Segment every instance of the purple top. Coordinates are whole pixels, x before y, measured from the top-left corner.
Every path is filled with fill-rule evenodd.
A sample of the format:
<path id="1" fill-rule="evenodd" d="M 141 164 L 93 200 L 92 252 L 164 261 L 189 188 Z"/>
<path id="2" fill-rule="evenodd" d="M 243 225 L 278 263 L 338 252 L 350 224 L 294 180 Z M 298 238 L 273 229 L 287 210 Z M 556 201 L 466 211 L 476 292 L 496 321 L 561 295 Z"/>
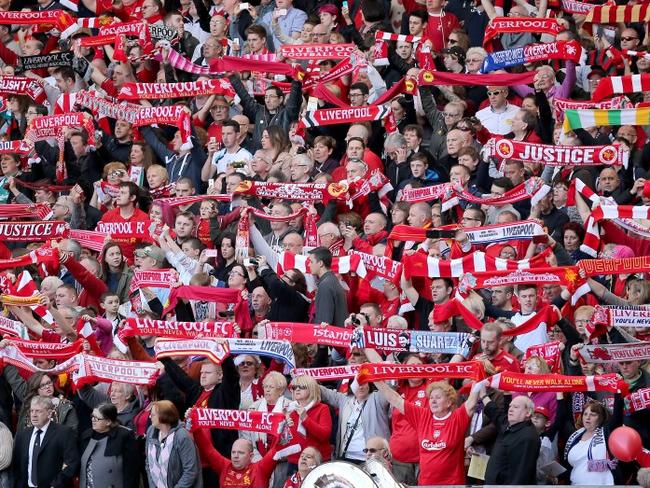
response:
<path id="1" fill-rule="evenodd" d="M 576 76 L 576 64 L 572 61 L 566 61 L 566 70 L 565 77 L 561 85 L 555 85 L 549 89 L 546 93 L 549 98 L 568 98 L 575 85 L 577 77 Z M 524 97 L 528 95 L 533 94 L 535 90 L 531 87 L 527 85 L 516 85 L 512 88 L 519 96 Z"/>

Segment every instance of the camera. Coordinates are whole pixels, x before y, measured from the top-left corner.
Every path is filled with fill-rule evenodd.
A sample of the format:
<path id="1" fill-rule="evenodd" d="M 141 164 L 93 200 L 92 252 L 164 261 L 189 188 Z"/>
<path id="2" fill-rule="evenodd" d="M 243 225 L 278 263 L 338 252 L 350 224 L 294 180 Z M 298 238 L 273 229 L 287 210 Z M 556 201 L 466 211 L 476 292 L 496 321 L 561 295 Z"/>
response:
<path id="1" fill-rule="evenodd" d="M 244 266 L 248 267 L 249 266 L 257 266 L 259 265 L 258 261 L 254 258 L 247 258 L 245 259 L 244 260 Z"/>

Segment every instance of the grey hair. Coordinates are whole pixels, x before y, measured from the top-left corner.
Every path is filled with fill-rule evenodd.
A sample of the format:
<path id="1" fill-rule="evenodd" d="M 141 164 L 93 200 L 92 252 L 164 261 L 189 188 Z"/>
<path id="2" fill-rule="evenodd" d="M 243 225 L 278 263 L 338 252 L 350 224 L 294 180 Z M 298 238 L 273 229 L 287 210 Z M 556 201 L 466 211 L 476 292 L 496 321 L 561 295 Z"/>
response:
<path id="1" fill-rule="evenodd" d="M 31 401 L 30 406 L 37 404 L 43 407 L 48 410 L 52 410 L 54 409 L 54 405 L 51 398 L 46 397 L 38 395 L 37 395 L 33 397 L 32 397 Z"/>
<path id="2" fill-rule="evenodd" d="M 403 148 L 407 146 L 407 142 L 404 136 L 400 132 L 396 132 L 388 135 L 384 143 L 384 149 L 386 150 L 390 147 L 396 147 Z"/>

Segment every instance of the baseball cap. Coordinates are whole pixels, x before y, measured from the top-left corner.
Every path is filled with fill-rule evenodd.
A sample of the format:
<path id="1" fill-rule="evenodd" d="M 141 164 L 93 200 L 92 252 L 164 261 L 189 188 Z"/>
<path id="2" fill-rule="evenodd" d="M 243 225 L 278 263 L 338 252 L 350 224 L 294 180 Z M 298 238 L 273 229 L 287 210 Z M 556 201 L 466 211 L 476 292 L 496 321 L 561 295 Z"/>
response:
<path id="1" fill-rule="evenodd" d="M 449 48 L 444 48 L 441 52 L 443 55 L 446 54 L 454 56 L 458 59 L 459 63 L 462 64 L 465 62 L 466 53 L 465 52 L 461 47 L 457 46 L 453 46 Z"/>
<path id="2" fill-rule="evenodd" d="M 165 254 L 162 249 L 156 246 L 150 245 L 140 249 L 138 249 L 133 253 L 140 258 L 149 257 L 159 262 L 163 262 L 165 258 Z"/>
<path id="3" fill-rule="evenodd" d="M 605 70 L 600 66 L 596 65 L 592 65 L 591 67 L 591 71 L 587 74 L 587 79 L 589 79 L 593 76 L 597 75 L 601 77 L 605 77 L 607 76 Z"/>
<path id="4" fill-rule="evenodd" d="M 549 420 L 551 416 L 549 411 L 548 408 L 547 408 L 543 406 L 536 406 L 534 410 L 534 413 L 540 414 L 545 416 Z"/>

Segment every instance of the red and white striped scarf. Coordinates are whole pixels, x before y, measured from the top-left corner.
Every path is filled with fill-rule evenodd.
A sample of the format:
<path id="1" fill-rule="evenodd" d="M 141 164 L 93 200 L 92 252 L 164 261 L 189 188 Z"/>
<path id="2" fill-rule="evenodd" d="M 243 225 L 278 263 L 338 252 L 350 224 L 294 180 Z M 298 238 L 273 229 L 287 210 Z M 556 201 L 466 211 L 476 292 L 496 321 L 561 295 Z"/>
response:
<path id="1" fill-rule="evenodd" d="M 598 103 L 591 101 L 576 101 L 568 99 L 554 98 L 553 103 L 556 119 L 559 121 L 563 120 L 564 116 L 564 111 L 568 109 L 573 109 L 577 110 L 584 109 L 608 109 L 631 108 L 632 104 L 623 96 L 619 96 Z"/>
<path id="2" fill-rule="evenodd" d="M 110 234 L 104 232 L 75 229 L 71 229 L 70 234 L 70 238 L 75 239 L 83 247 L 98 252 L 103 251 L 104 245 L 110 238 Z"/>
<path id="3" fill-rule="evenodd" d="M 594 6 L 593 4 L 579 1 L 575 0 L 562 0 L 562 10 L 569 14 L 587 14 Z"/>
<path id="4" fill-rule="evenodd" d="M 333 257 L 331 271 L 338 274 L 344 274 L 353 273 L 362 278 L 366 277 L 367 271 L 363 262 L 359 255 L 352 255 Z M 277 274 L 283 274 L 285 270 L 295 268 L 299 270 L 304 274 L 310 273 L 310 266 L 308 256 L 295 254 L 288 251 L 282 251 L 279 256 Z"/>
<path id="5" fill-rule="evenodd" d="M 650 91 L 650 74 L 644 73 L 642 74 L 637 74 L 621 76 L 611 76 L 602 79 L 592 94 L 592 100 L 597 103 L 614 95 L 622 95 L 640 92 Z"/>
<path id="6" fill-rule="evenodd" d="M 163 340 L 157 340 L 154 348 L 157 360 L 164 358 L 181 356 L 186 357 L 190 357 L 199 356 L 206 357 L 215 364 L 221 364 L 227 358 L 230 353 L 228 342 L 217 342 L 212 339 L 204 338 L 200 339 L 185 339 Z"/>
<path id="7" fill-rule="evenodd" d="M 606 392 L 627 394 L 627 386 L 623 380 L 619 380 L 616 374 L 610 374 L 590 376 L 568 376 L 556 374 L 531 374 L 506 371 L 497 374 L 489 378 L 488 385 L 494 388 L 504 391 L 525 393 L 550 392 L 602 391 Z"/>
<path id="8" fill-rule="evenodd" d="M 35 297 L 39 295 L 39 291 L 30 273 L 25 270 L 19 274 L 13 287 L 13 292 L 16 296 L 23 297 Z M 34 304 L 29 306 L 35 313 L 49 324 L 54 325 L 54 318 L 49 310 L 44 305 Z M 54 252 L 58 252 L 55 248 Z"/>
<path id="9" fill-rule="evenodd" d="M 115 382 L 126 383 L 134 385 L 153 386 L 159 374 L 158 366 L 153 362 L 137 361 L 114 359 L 85 354 L 76 355 L 78 368 L 72 375 L 72 380 L 76 388 L 80 388 L 85 385 L 100 382 L 106 382 L 111 383 Z"/>
<path id="10" fill-rule="evenodd" d="M 580 356 L 585 362 L 590 363 L 602 364 L 609 363 L 617 363 L 623 361 L 629 361 L 636 360 L 643 361 L 650 358 L 650 342 L 631 342 L 633 343 L 611 344 L 589 345 L 583 346 L 579 351 Z"/>
<path id="11" fill-rule="evenodd" d="M 594 6 L 587 14 L 583 27 L 588 33 L 592 34 L 592 24 L 605 25 L 610 25 L 622 23 L 647 23 L 650 19 L 650 5 L 646 3 L 642 4 L 628 5 L 619 5 L 608 3 L 607 4 Z"/>

